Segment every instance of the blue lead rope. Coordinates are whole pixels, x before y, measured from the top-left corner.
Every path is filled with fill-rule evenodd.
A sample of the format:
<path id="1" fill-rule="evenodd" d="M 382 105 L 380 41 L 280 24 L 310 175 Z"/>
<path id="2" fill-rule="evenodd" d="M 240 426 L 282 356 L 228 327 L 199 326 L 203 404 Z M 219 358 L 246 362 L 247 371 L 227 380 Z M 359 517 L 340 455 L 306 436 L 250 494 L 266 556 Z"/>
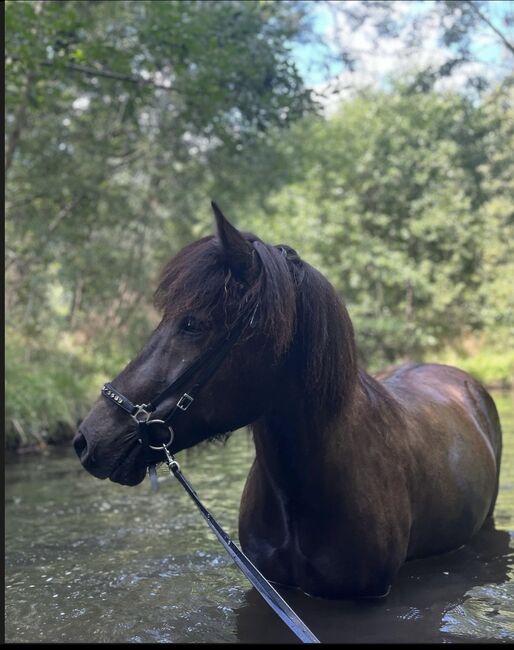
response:
<path id="1" fill-rule="evenodd" d="M 318 639 L 298 616 L 249 559 L 234 543 L 231 539 L 201 502 L 197 494 L 182 473 L 178 464 L 168 451 L 167 447 L 163 447 L 167 457 L 167 463 L 170 474 L 174 475 L 192 499 L 209 526 L 234 562 L 273 610 L 299 639 L 303 643 L 321 643 Z M 150 466 L 149 473 L 153 483 L 156 479 L 155 466 Z"/>

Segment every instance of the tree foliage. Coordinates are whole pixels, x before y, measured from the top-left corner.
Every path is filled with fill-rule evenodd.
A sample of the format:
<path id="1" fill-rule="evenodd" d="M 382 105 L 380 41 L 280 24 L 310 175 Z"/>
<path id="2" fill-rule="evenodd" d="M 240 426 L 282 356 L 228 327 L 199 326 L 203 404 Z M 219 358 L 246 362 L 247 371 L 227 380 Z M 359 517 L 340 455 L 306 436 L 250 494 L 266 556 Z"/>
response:
<path id="1" fill-rule="evenodd" d="M 480 106 L 457 93 L 418 92 L 408 80 L 397 83 L 392 91 L 371 91 L 342 104 L 339 112 L 328 119 L 308 118 L 293 128 L 285 144 L 296 179 L 271 196 L 267 216 L 257 216 L 251 223 L 259 233 L 266 218 L 266 232 L 298 248 L 313 265 L 322 268 L 345 298 L 356 326 L 360 350 L 366 363 L 374 367 L 403 358 L 418 358 L 470 333 L 502 325 L 505 337 L 513 325 L 511 278 L 513 253 L 512 184 L 513 171 L 512 112 L 513 89 L 511 81 L 484 98 Z"/>
<path id="2" fill-rule="evenodd" d="M 102 379 L 116 373 L 139 347 L 157 318 L 152 311 L 152 292 L 159 269 L 183 245 L 212 231 L 209 199 L 216 199 L 235 223 L 268 241 L 293 245 L 303 258 L 326 273 L 349 305 L 363 362 L 372 369 L 405 358 L 420 359 L 447 345 L 455 347 L 471 333 L 487 335 L 499 351 L 513 343 L 513 231 L 514 125 L 512 77 L 474 95 L 443 90 L 435 81 L 473 57 L 472 39 L 487 26 L 488 3 L 474 2 L 432 3 L 429 17 L 440 19 L 440 36 L 456 57 L 447 71 L 427 66 L 346 98 L 331 117 L 322 114 L 293 59 L 293 44 L 312 39 L 313 3 L 280 0 L 52 1 L 31 0 L 6 2 L 6 293 L 8 345 L 7 430 L 29 438 L 44 423 L 49 432 L 55 423 L 51 396 L 85 395 L 64 414 L 68 427 Z M 345 12 L 355 33 L 371 22 L 378 34 L 415 46 L 415 22 L 399 23 L 394 3 L 330 3 L 331 9 Z M 346 66 L 358 70 L 359 54 L 348 44 Z M 509 35 L 504 30 L 496 37 L 510 56 Z"/>
<path id="3" fill-rule="evenodd" d="M 276 168 L 263 166 L 264 157 L 272 157 L 274 142 L 269 133 L 283 129 L 315 107 L 288 53 L 287 44 L 301 28 L 303 9 L 291 2 L 122 2 L 7 2 L 6 87 L 7 256 L 10 315 L 34 335 L 41 334 L 50 323 L 60 321 L 60 327 L 82 328 L 89 338 L 99 337 L 106 328 L 138 331 L 139 308 L 148 302 L 148 287 L 159 265 L 191 237 L 213 194 L 224 200 L 240 200 L 279 183 Z"/>
<path id="4" fill-rule="evenodd" d="M 512 69 L 514 62 L 514 11 L 511 3 L 494 0 L 440 0 L 433 2 L 422 0 L 357 0 L 351 3 L 340 0 L 320 0 L 327 14 L 329 26 L 324 56 L 332 63 L 328 67 L 330 71 L 339 64 L 342 73 L 340 79 L 331 80 L 329 85 L 334 93 L 345 91 L 360 78 L 369 84 L 369 66 L 405 72 L 406 65 L 417 68 L 416 85 L 428 90 L 435 85 L 459 84 L 479 93 L 507 75 Z M 374 83 L 380 81 L 375 74 Z"/>

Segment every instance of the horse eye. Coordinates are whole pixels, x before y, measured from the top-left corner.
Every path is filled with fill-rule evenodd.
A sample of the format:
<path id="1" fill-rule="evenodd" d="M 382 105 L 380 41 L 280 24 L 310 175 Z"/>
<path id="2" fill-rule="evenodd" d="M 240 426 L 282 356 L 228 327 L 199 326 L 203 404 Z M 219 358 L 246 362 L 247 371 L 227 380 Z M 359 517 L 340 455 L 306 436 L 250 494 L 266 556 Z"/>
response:
<path id="1" fill-rule="evenodd" d="M 192 334 L 198 334 L 202 333 L 205 329 L 204 324 L 198 319 L 193 316 L 187 316 L 183 318 L 180 324 L 180 330 L 185 333 Z"/>

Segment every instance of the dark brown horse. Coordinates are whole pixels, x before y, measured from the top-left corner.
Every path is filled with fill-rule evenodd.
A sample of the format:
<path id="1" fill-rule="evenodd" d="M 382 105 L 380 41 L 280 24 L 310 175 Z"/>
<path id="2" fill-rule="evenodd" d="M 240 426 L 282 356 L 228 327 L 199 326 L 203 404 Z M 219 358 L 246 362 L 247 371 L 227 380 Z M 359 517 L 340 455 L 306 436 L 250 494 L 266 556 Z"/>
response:
<path id="1" fill-rule="evenodd" d="M 246 313 L 255 313 L 255 327 L 245 329 L 187 413 L 176 418 L 172 453 L 245 425 L 251 425 L 256 453 L 241 500 L 239 531 L 241 546 L 268 579 L 322 597 L 377 597 L 386 594 L 399 568 L 407 560 L 457 548 L 467 541 L 493 512 L 498 486 L 501 449 L 500 423 L 493 399 L 475 379 L 455 367 L 433 364 L 410 364 L 374 378 L 358 368 L 352 325 L 345 307 L 329 282 L 290 248 L 270 246 L 253 235 L 237 231 L 216 209 L 217 233 L 186 246 L 164 269 L 155 297 L 164 317 L 143 350 L 113 381 L 114 387 L 135 402 L 149 400 L 207 350 Z M 133 421 L 106 400 L 99 399 L 81 426 L 73 443 L 84 467 L 95 476 L 130 486 L 142 482 L 147 466 Z M 180 397 L 172 394 L 159 405 L 156 417 L 165 418 Z"/>

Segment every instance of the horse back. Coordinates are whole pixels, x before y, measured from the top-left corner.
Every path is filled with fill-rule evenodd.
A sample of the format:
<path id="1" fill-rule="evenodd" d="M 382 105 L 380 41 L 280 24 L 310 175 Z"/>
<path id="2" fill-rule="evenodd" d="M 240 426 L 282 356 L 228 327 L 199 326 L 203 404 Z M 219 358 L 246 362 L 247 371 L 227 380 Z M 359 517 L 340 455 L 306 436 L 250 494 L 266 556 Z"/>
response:
<path id="1" fill-rule="evenodd" d="M 413 391 L 423 399 L 427 397 L 432 401 L 439 403 L 459 404 L 475 419 L 477 426 L 490 443 L 498 469 L 500 465 L 502 444 L 501 426 L 497 409 L 494 400 L 484 386 L 471 375 L 456 367 L 442 364 L 407 364 L 376 374 L 375 378 L 384 384 L 396 397 L 402 401 L 402 392 L 412 395 Z"/>

